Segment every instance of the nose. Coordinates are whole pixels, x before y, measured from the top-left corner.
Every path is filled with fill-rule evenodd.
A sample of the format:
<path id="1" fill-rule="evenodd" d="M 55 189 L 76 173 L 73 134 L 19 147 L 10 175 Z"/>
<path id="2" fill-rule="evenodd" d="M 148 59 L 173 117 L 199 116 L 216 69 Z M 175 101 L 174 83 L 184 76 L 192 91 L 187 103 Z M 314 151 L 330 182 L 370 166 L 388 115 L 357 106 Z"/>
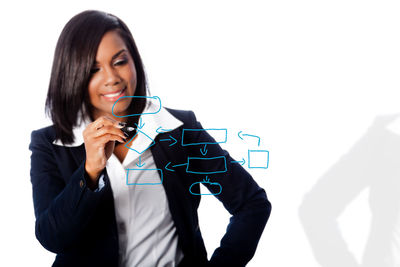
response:
<path id="1" fill-rule="evenodd" d="M 118 73 L 114 68 L 110 67 L 105 69 L 105 86 L 111 86 L 116 85 L 121 82 L 121 79 Z"/>

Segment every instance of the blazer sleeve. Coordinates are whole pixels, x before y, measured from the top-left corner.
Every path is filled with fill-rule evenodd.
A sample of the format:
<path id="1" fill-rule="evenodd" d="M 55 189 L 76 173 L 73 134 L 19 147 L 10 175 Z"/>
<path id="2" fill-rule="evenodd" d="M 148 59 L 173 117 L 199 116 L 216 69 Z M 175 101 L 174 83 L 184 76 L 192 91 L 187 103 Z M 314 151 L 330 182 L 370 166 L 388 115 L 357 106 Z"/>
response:
<path id="1" fill-rule="evenodd" d="M 225 156 L 226 161 L 226 172 L 208 176 L 211 182 L 218 182 L 222 188 L 221 194 L 219 187 L 208 183 L 203 183 L 223 204 L 227 211 L 232 215 L 225 234 L 220 242 L 220 246 L 214 252 L 210 260 L 210 266 L 245 266 L 254 255 L 259 240 L 269 217 L 271 210 L 271 205 L 264 190 L 260 188 L 248 172 L 238 163 L 231 163 L 235 160 L 230 157 L 229 153 L 221 148 L 218 144 L 207 145 L 208 152 L 205 157 Z M 200 142 L 215 143 L 214 138 L 209 135 L 206 131 L 193 131 L 196 133 L 191 137 Z M 210 166 L 206 161 L 199 161 L 197 168 L 209 170 L 213 168 L 220 171 L 224 166 Z M 192 128 L 197 129 L 203 129 L 202 125 L 197 121 L 193 112 L 189 112 L 191 113 L 193 123 Z"/>
<path id="2" fill-rule="evenodd" d="M 47 250 L 56 253 L 61 253 L 66 251 L 78 240 L 80 235 L 87 225 L 90 220 L 102 194 L 105 190 L 94 192 L 86 186 L 85 172 L 84 168 L 85 162 L 84 160 L 74 172 L 66 184 L 61 175 L 58 165 L 62 165 L 62 162 L 56 162 L 52 143 L 46 137 L 42 131 L 33 131 L 31 135 L 31 142 L 28 148 L 32 151 L 31 158 L 31 171 L 30 171 L 32 187 L 35 217 L 36 217 L 35 228 L 35 233 L 38 240 Z M 107 182 L 107 173 L 104 171 L 105 177 L 104 177 Z"/>

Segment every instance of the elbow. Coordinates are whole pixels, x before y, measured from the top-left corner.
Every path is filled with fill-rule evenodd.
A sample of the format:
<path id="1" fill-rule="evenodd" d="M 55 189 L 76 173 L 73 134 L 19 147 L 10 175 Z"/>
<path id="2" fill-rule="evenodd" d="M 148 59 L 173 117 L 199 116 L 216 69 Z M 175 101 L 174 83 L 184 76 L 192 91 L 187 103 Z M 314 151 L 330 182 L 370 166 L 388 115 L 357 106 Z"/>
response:
<path id="1" fill-rule="evenodd" d="M 260 210 L 265 221 L 265 223 L 267 222 L 270 216 L 272 208 L 271 202 L 269 200 L 265 191 L 265 190 L 262 189 L 262 194 L 259 193 L 258 195 L 259 203 Z"/>
<path id="2" fill-rule="evenodd" d="M 263 194 L 253 200 L 251 207 L 249 207 L 250 212 L 254 214 L 258 219 L 261 223 L 261 220 L 265 226 L 266 224 L 269 219 L 271 213 L 272 207 L 271 203 L 268 199 L 264 191 Z"/>
<path id="3" fill-rule="evenodd" d="M 267 221 L 271 213 L 272 207 L 272 206 L 269 200 L 268 199 L 266 205 L 267 203 L 266 215 L 267 213 Z"/>
<path id="4" fill-rule="evenodd" d="M 265 225 L 269 219 L 271 213 L 272 207 L 272 206 L 269 200 L 266 198 L 264 202 L 262 211 L 264 222 L 265 220 Z"/>
<path id="5" fill-rule="evenodd" d="M 48 227 L 46 227 L 40 223 L 41 222 L 37 220 L 35 224 L 35 234 L 36 238 L 43 247 L 47 250 L 54 253 L 58 254 L 66 251 L 66 245 L 62 238 L 57 237 L 56 231 L 54 231 Z"/>

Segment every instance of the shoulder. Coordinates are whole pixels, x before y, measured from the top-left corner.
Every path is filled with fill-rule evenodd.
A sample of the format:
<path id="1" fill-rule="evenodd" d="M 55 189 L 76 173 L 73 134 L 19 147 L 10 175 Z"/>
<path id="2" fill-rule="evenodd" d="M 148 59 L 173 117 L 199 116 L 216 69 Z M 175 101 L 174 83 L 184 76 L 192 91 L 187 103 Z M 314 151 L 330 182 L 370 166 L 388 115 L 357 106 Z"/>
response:
<path id="1" fill-rule="evenodd" d="M 50 143 L 50 144 L 55 140 L 56 136 L 55 129 L 53 125 L 45 127 L 32 131 L 31 136 L 31 145 L 41 143 L 41 144 Z"/>
<path id="2" fill-rule="evenodd" d="M 169 108 L 165 107 L 166 110 L 176 118 L 181 121 L 187 126 L 191 126 L 195 124 L 197 121 L 196 117 L 193 111 L 189 110 L 182 110 Z"/>

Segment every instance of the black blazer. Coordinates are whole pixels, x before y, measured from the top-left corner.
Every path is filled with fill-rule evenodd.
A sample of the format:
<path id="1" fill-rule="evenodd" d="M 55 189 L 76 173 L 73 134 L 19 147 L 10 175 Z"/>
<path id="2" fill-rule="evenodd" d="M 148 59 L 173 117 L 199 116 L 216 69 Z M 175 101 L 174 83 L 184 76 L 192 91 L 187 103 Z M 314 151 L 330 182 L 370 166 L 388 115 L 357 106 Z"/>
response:
<path id="1" fill-rule="evenodd" d="M 35 234 L 40 243 L 48 250 L 57 254 L 53 266 L 118 266 L 118 239 L 112 192 L 107 171 L 105 171 L 105 186 L 100 192 L 94 192 L 87 187 L 84 175 L 85 153 L 84 143 L 78 147 L 67 147 L 54 145 L 55 131 L 53 125 L 32 132 L 30 146 L 31 154 L 31 178 L 35 216 Z M 189 189 L 193 183 L 202 181 L 206 175 L 188 174 L 185 167 L 176 167 L 172 172 L 165 168 L 168 163 L 176 164 L 186 162 L 188 156 L 201 157 L 199 146 L 181 146 L 182 129 L 202 129 L 193 112 L 166 109 L 185 124 L 170 132 L 162 133 L 157 136 L 151 150 L 157 168 L 163 169 L 163 185 L 166 193 L 171 214 L 178 233 L 178 244 L 184 253 L 184 258 L 180 266 L 243 266 L 253 257 L 258 242 L 270 214 L 271 206 L 263 189 L 259 187 L 246 170 L 238 163 L 231 163 L 232 159 L 227 152 L 218 145 L 208 145 L 206 157 L 226 156 L 227 172 L 209 176 L 211 181 L 217 181 L 222 187 L 222 191 L 217 197 L 232 216 L 226 232 L 221 241 L 220 247 L 216 249 L 209 262 L 199 227 L 197 211 L 201 196 L 190 194 Z M 206 131 L 185 131 L 185 139 L 215 141 Z M 159 142 L 160 139 L 169 138 L 169 134 L 177 140 L 177 144 L 172 146 L 167 142 Z M 204 160 L 204 166 L 195 166 L 209 170 L 219 170 L 222 166 L 211 166 Z M 200 193 L 199 182 L 190 189 L 194 193 Z M 218 189 L 212 185 L 204 183 L 213 192 Z"/>

